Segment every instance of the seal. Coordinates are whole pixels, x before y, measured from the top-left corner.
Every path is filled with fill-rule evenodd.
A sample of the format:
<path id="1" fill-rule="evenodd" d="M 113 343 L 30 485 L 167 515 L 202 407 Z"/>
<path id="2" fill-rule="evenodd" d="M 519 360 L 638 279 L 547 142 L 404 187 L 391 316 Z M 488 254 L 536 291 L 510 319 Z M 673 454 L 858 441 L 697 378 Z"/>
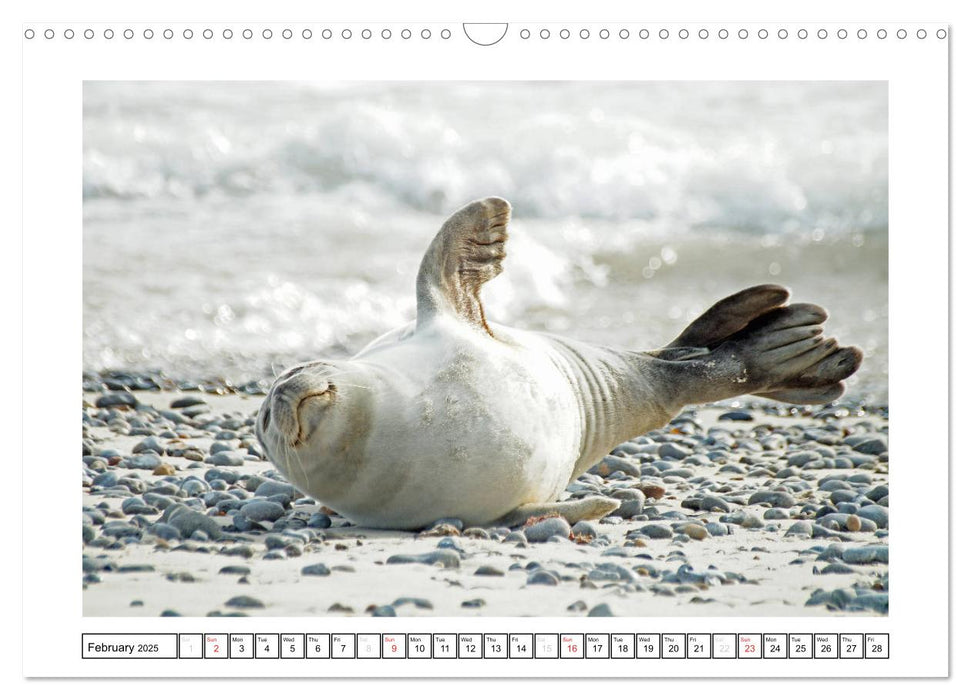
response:
<path id="1" fill-rule="evenodd" d="M 859 368 L 863 352 L 822 336 L 827 312 L 814 304 L 788 303 L 789 291 L 773 284 L 751 287 L 717 302 L 663 349 L 648 351 L 621 350 L 488 323 L 479 294 L 481 286 L 501 273 L 511 209 L 504 199 L 493 197 L 472 202 L 450 216 L 425 252 L 416 281 L 417 317 L 414 322 L 381 336 L 349 360 L 307 362 L 277 377 L 256 418 L 257 435 L 270 459 L 297 488 L 360 526 L 415 530 L 443 518 L 457 518 L 466 524 L 519 524 L 531 517 L 557 512 L 571 522 L 605 516 L 620 505 L 618 500 L 602 497 L 560 500 L 567 485 L 599 461 L 619 443 L 664 425 L 689 404 L 705 403 L 747 394 L 798 404 L 828 403 L 842 395 L 845 379 Z"/>

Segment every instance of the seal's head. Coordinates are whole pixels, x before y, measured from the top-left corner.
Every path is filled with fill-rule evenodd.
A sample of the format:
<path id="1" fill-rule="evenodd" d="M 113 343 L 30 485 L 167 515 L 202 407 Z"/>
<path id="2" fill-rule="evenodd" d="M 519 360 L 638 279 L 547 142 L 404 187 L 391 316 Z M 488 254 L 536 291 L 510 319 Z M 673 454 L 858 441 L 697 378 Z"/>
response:
<path id="1" fill-rule="evenodd" d="M 307 491 L 311 486 L 308 482 L 308 469 L 322 467 L 318 463 L 320 456 L 345 454 L 353 442 L 360 438 L 362 402 L 366 401 L 367 387 L 350 363 L 310 362 L 292 368 L 277 378 L 260 408 L 256 418 L 256 434 L 268 458 L 296 485 Z"/>

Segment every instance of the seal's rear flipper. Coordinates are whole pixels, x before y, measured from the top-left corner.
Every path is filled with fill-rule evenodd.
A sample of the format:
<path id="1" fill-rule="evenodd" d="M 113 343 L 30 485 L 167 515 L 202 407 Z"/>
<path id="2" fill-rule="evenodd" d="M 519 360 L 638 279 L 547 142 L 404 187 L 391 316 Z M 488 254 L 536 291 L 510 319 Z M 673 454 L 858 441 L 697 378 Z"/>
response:
<path id="1" fill-rule="evenodd" d="M 671 348 L 691 347 L 708 348 L 713 346 L 746 327 L 750 322 L 785 304 L 789 297 L 789 292 L 786 288 L 776 285 L 767 284 L 751 287 L 720 300 L 695 320 L 673 341 L 666 347 Z"/>
<path id="2" fill-rule="evenodd" d="M 824 339 L 822 325 L 828 316 L 826 310 L 814 304 L 798 303 L 787 305 L 788 291 L 774 284 L 750 288 L 719 301 L 693 323 L 673 342 L 661 350 L 645 353 L 662 362 L 662 377 L 666 379 L 672 406 L 714 401 L 749 394 L 791 403 L 810 404 L 828 403 L 840 397 L 846 387 L 842 382 L 859 368 L 864 354 L 856 347 L 840 347 L 834 338 Z"/>

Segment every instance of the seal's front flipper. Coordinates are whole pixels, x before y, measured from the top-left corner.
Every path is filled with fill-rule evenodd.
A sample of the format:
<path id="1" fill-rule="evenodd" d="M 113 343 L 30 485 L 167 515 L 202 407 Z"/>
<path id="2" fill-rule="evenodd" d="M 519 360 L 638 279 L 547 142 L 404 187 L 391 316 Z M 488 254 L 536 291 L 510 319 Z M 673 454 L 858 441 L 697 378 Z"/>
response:
<path id="1" fill-rule="evenodd" d="M 611 498 L 596 496 L 592 496 L 576 500 L 535 504 L 526 504 L 512 511 L 501 519 L 498 524 L 508 527 L 516 527 L 525 523 L 529 518 L 558 515 L 564 518 L 572 525 L 583 520 L 598 520 L 616 510 L 621 505 L 621 501 Z"/>
<path id="2" fill-rule="evenodd" d="M 450 314 L 491 334 L 479 296 L 481 286 L 501 273 L 501 263 L 505 256 L 506 226 L 509 222 L 511 210 L 509 203 L 497 196 L 472 202 L 450 216 L 430 245 L 422 261 L 416 282 L 417 300 L 417 329 L 421 328 L 440 314 Z"/>

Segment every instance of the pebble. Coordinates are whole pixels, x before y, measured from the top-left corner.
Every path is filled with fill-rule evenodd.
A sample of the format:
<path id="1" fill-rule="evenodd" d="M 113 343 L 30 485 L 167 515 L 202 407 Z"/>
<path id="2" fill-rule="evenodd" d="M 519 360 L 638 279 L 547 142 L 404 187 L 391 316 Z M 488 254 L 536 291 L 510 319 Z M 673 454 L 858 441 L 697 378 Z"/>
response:
<path id="1" fill-rule="evenodd" d="M 244 576 L 250 574 L 251 571 L 249 567 L 236 565 L 229 565 L 221 568 L 218 573 L 220 574 L 239 575 Z"/>
<path id="2" fill-rule="evenodd" d="M 652 539 L 671 539 L 674 535 L 674 531 L 670 526 L 659 523 L 651 523 L 639 529 L 638 532 Z"/>
<path id="3" fill-rule="evenodd" d="M 621 505 L 611 514 L 617 517 L 624 518 L 630 518 L 641 513 L 645 502 L 645 496 L 643 492 L 639 490 L 631 488 L 632 489 L 617 489 L 609 494 L 610 498 L 620 499 Z"/>
<path id="4" fill-rule="evenodd" d="M 871 520 L 880 528 L 887 528 L 889 525 L 889 511 L 887 507 L 873 504 L 865 506 L 857 510 L 856 515 L 861 518 L 865 518 Z"/>
<path id="5" fill-rule="evenodd" d="M 212 539 L 218 539 L 222 537 L 222 530 L 218 523 L 207 515 L 193 510 L 181 504 L 175 504 L 166 510 L 162 517 L 162 521 L 177 529 L 182 538 L 190 538 L 194 532 L 198 530 L 203 532 Z"/>
<path id="6" fill-rule="evenodd" d="M 708 530 L 702 525 L 695 523 L 687 523 L 680 528 L 679 532 L 687 535 L 691 538 L 697 540 L 705 540 L 709 535 Z"/>
<path id="7" fill-rule="evenodd" d="M 246 609 L 261 609 L 266 607 L 263 602 L 251 596 L 242 595 L 240 596 L 234 596 L 223 604 L 227 607 Z"/>
<path id="8" fill-rule="evenodd" d="M 787 508 L 795 505 L 795 499 L 788 493 L 780 491 L 759 491 L 749 496 L 748 505 L 763 504 L 778 508 Z"/>
<path id="9" fill-rule="evenodd" d="M 854 450 L 863 454 L 874 455 L 879 455 L 888 452 L 888 445 L 886 439 L 882 437 L 874 437 L 858 443 L 853 446 Z"/>
<path id="10" fill-rule="evenodd" d="M 614 615 L 608 603 L 600 603 L 593 607 L 588 613 L 587 617 L 613 617 Z"/>
<path id="11" fill-rule="evenodd" d="M 296 490 L 293 486 L 287 483 L 272 481 L 268 480 L 259 485 L 255 492 L 254 496 L 261 497 L 284 496 L 287 498 L 287 503 L 300 496 L 300 492 Z"/>
<path id="12" fill-rule="evenodd" d="M 420 609 L 426 609 L 430 610 L 433 609 L 433 604 L 428 599 L 413 597 L 403 597 L 395 600 L 391 605 L 396 608 L 406 604 L 410 604 Z"/>
<path id="13" fill-rule="evenodd" d="M 751 413 L 744 411 L 729 411 L 718 416 L 718 421 L 754 421 L 754 417 Z"/>
<path id="14" fill-rule="evenodd" d="M 869 546 L 847 549 L 843 553 L 843 561 L 852 564 L 889 563 L 889 547 L 885 545 L 869 545 Z"/>
<path id="15" fill-rule="evenodd" d="M 216 466 L 227 466 L 240 467 L 244 465 L 244 459 L 242 455 L 227 451 L 223 451 L 211 455 L 204 460 Z"/>
<path id="16" fill-rule="evenodd" d="M 332 519 L 326 514 L 320 512 L 313 514 L 307 522 L 307 526 L 311 528 L 324 529 L 332 528 Z"/>
<path id="17" fill-rule="evenodd" d="M 311 564 L 313 565 L 304 566 L 301 570 L 301 575 L 306 576 L 328 576 L 331 574 L 331 570 L 324 563 Z"/>
<path id="18" fill-rule="evenodd" d="M 674 443 L 663 443 L 657 452 L 659 456 L 664 459 L 668 459 L 681 460 L 689 456 L 691 453 L 683 448 Z"/>
<path id="19" fill-rule="evenodd" d="M 95 402 L 95 406 L 99 408 L 110 408 L 122 406 L 133 408 L 137 406 L 138 402 L 134 395 L 129 392 L 118 392 L 114 393 L 102 394 Z"/>
<path id="20" fill-rule="evenodd" d="M 461 605 L 462 608 L 480 608 L 486 606 L 486 601 L 480 597 L 475 599 L 467 600 L 462 602 Z"/>
<path id="21" fill-rule="evenodd" d="M 489 565 L 481 565 L 473 574 L 477 576 L 504 576 L 505 572 L 497 567 Z"/>
<path id="22" fill-rule="evenodd" d="M 571 531 L 569 523 L 563 517 L 552 517 L 540 521 L 523 529 L 523 533 L 528 542 L 545 542 L 554 536 L 569 537 Z"/>
<path id="23" fill-rule="evenodd" d="M 382 606 L 377 606 L 372 609 L 371 615 L 375 617 L 395 617 L 396 613 L 395 608 L 389 605 L 384 605 Z"/>
<path id="24" fill-rule="evenodd" d="M 264 500 L 258 501 L 250 501 L 244 504 L 240 509 L 240 513 L 248 519 L 256 522 L 265 521 L 276 521 L 284 515 L 285 511 L 284 507 L 280 504 L 274 501 Z"/>
<path id="25" fill-rule="evenodd" d="M 528 576 L 526 583 L 528 585 L 543 585 L 556 586 L 559 582 L 556 576 L 548 571 L 544 570 L 537 570 Z"/>
<path id="26" fill-rule="evenodd" d="M 575 537 L 586 538 L 595 538 L 598 534 L 597 530 L 594 524 L 589 521 L 579 521 L 572 527 L 572 532 Z"/>
<path id="27" fill-rule="evenodd" d="M 439 565 L 445 568 L 451 569 L 460 567 L 460 555 L 454 551 L 447 549 L 439 549 L 426 554 L 412 555 L 401 554 L 393 555 L 387 559 L 387 564 L 415 563 L 430 565 Z"/>

